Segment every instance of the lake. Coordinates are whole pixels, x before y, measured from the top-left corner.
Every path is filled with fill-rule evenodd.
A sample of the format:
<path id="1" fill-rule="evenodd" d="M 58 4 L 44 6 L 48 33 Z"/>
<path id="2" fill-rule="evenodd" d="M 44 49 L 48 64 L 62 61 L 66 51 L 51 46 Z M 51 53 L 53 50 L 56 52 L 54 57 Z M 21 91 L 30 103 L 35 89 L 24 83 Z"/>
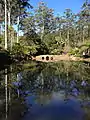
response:
<path id="1" fill-rule="evenodd" d="M 64 61 L 56 62 L 48 62 L 48 63 L 32 61 L 29 61 L 25 63 L 13 64 L 4 68 L 6 69 L 1 70 L 0 73 L 0 120 L 90 120 L 90 63 L 86 62 L 69 62 Z"/>

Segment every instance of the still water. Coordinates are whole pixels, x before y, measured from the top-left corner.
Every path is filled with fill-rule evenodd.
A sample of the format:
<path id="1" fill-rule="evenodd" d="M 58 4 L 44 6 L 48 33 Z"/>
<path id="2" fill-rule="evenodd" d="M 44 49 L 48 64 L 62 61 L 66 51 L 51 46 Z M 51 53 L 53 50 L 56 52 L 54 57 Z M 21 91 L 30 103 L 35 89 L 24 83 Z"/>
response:
<path id="1" fill-rule="evenodd" d="M 90 63 L 80 62 L 64 62 L 64 61 L 53 63 L 46 63 L 30 61 L 26 63 L 14 64 L 13 64 L 0 71 L 0 120 L 90 120 Z"/>

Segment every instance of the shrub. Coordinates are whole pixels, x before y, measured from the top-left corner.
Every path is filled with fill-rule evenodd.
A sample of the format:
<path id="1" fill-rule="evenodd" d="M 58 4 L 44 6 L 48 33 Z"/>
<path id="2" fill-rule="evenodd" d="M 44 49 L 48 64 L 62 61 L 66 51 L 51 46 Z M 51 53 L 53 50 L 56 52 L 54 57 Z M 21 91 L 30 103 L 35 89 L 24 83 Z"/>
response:
<path id="1" fill-rule="evenodd" d="M 71 49 L 69 53 L 69 55 L 75 55 L 75 56 L 79 53 L 79 49 L 77 48 L 73 48 L 75 49 Z"/>

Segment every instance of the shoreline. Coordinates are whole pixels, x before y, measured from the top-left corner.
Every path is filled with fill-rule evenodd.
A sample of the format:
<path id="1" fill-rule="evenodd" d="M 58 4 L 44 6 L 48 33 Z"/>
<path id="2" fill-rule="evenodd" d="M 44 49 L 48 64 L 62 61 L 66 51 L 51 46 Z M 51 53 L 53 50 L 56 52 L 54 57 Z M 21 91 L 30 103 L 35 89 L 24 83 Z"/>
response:
<path id="1" fill-rule="evenodd" d="M 45 62 L 51 62 L 64 61 L 83 61 L 90 62 L 90 58 L 86 58 L 76 57 L 72 55 L 71 56 L 69 55 L 38 55 L 40 56 L 32 57 L 32 60 L 40 61 Z"/>

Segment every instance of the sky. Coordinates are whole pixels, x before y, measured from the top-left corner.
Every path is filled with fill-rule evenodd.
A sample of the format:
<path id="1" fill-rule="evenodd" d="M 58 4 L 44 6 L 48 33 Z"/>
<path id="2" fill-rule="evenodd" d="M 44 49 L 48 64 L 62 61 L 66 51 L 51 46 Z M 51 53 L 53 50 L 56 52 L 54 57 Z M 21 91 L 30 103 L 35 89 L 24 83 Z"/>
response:
<path id="1" fill-rule="evenodd" d="M 50 8 L 54 9 L 55 14 L 59 14 L 58 13 L 62 15 L 65 10 L 65 9 L 69 8 L 75 13 L 79 12 L 83 3 L 85 0 L 44 0 L 42 1 L 48 4 L 46 5 Z M 33 7 L 37 7 L 38 3 L 43 0 L 30 0 L 30 2 Z"/>

